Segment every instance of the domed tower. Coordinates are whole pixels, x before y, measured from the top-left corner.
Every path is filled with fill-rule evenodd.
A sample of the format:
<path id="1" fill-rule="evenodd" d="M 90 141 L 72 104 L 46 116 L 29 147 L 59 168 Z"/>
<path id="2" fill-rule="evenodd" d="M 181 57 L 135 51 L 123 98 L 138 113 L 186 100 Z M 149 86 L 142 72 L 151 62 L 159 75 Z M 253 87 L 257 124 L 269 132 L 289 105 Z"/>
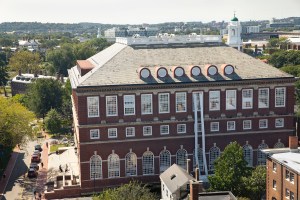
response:
<path id="1" fill-rule="evenodd" d="M 234 13 L 234 16 L 229 23 L 227 29 L 228 27 L 228 34 L 227 45 L 231 46 L 232 47 L 237 48 L 239 50 L 241 49 L 242 43 L 241 38 L 241 34 L 242 28 L 240 23 L 238 19 Z"/>

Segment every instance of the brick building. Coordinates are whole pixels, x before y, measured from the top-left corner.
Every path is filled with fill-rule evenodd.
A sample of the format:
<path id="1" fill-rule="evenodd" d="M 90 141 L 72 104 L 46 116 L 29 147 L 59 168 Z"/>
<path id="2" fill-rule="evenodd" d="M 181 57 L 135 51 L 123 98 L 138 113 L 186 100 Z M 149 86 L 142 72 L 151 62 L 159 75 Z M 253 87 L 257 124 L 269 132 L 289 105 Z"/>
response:
<path id="1" fill-rule="evenodd" d="M 299 161 L 300 159 L 300 155 L 298 145 L 298 138 L 294 136 L 295 137 L 290 137 L 290 143 L 289 148 L 273 149 L 262 150 L 269 155 L 267 161 L 267 180 L 266 199 L 271 200 L 289 199 L 291 200 L 300 199 L 300 194 L 299 196 L 300 188 L 300 184 L 299 180 L 300 176 L 300 165 Z"/>
<path id="2" fill-rule="evenodd" d="M 231 141 L 236 141 L 243 146 L 245 157 L 249 165 L 265 164 L 266 160 L 265 154 L 256 150 L 271 147 L 283 147 L 287 145 L 289 136 L 294 135 L 294 77 L 234 49 L 222 44 L 220 36 L 173 36 L 167 36 L 147 38 L 119 38 L 116 43 L 88 59 L 86 63 L 78 62 L 82 64 L 69 69 L 69 76 L 73 90 L 72 95 L 74 122 L 74 132 L 79 160 L 80 176 L 80 185 L 83 192 L 89 192 L 125 183 L 132 179 L 136 179 L 146 182 L 159 182 L 159 175 L 174 163 L 186 169 L 186 158 L 192 159 L 189 171 L 193 171 L 197 162 L 202 174 L 213 173 L 214 167 L 214 161 Z M 193 100 L 196 94 L 195 106 L 199 109 L 193 109 Z M 87 65 L 93 68 L 87 72 L 86 67 L 80 68 Z M 84 75 L 79 72 L 85 69 Z"/>

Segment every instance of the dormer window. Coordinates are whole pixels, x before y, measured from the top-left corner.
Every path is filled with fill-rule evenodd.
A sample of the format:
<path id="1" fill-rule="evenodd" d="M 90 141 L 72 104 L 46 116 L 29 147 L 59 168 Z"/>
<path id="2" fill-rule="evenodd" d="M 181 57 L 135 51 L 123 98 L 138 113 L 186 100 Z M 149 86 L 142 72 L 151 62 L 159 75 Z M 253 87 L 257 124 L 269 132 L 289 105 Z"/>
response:
<path id="1" fill-rule="evenodd" d="M 227 75 L 229 75 L 233 73 L 234 71 L 234 67 L 231 65 L 226 65 L 224 69 L 224 73 Z"/>
<path id="2" fill-rule="evenodd" d="M 150 70 L 146 68 L 144 68 L 140 70 L 140 77 L 143 78 L 148 78 L 150 75 Z"/>
<path id="3" fill-rule="evenodd" d="M 163 78 L 167 76 L 167 70 L 164 68 L 162 67 L 158 69 L 157 74 L 159 78 Z"/>
<path id="4" fill-rule="evenodd" d="M 193 67 L 192 67 L 191 71 L 191 75 L 194 76 L 199 76 L 201 74 L 201 70 L 199 66 L 195 66 Z"/>
<path id="5" fill-rule="evenodd" d="M 176 68 L 174 74 L 175 72 L 175 76 L 180 77 L 184 75 L 184 69 L 182 67 L 178 67 Z"/>
<path id="6" fill-rule="evenodd" d="M 217 74 L 218 70 L 216 66 L 212 65 L 210 67 L 209 65 L 208 71 L 208 75 L 211 75 L 212 76 Z"/>

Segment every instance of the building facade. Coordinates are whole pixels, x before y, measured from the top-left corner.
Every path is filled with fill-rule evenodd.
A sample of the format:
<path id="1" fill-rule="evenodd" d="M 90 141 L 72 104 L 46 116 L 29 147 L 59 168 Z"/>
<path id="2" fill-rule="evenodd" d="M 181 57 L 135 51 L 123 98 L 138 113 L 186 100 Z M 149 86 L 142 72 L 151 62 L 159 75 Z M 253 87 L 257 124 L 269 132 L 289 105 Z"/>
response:
<path id="1" fill-rule="evenodd" d="M 145 182 L 159 182 L 159 175 L 174 163 L 186 170 L 186 160 L 191 159 L 190 172 L 198 165 L 201 174 L 205 174 L 205 162 L 209 173 L 214 173 L 214 160 L 218 158 L 225 147 L 232 141 L 236 141 L 243 146 L 245 158 L 250 166 L 266 163 L 266 155 L 257 150 L 275 146 L 286 146 L 290 135 L 294 135 L 294 81 L 294 77 L 240 52 L 233 48 L 222 45 L 220 36 L 189 35 L 191 36 L 166 36 L 147 38 L 119 38 L 115 44 L 88 59 L 89 65 L 95 67 L 83 75 L 79 71 L 80 66 L 75 66 L 69 70 L 69 76 L 73 91 L 72 96 L 74 123 L 74 133 L 79 159 L 81 192 L 89 192 L 119 185 L 134 179 Z M 195 94 L 202 98 L 203 105 L 197 106 L 201 100 L 193 98 Z M 194 120 L 197 115 L 202 120 Z M 200 142 L 205 140 L 205 146 Z M 203 111 L 203 118 L 199 113 Z"/>

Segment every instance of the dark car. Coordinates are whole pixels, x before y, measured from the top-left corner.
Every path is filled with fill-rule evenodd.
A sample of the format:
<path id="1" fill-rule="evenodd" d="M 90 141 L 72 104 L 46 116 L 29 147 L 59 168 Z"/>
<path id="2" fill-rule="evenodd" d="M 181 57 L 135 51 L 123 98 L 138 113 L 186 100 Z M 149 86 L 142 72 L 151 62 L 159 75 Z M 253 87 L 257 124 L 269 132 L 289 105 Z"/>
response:
<path id="1" fill-rule="evenodd" d="M 36 169 L 32 168 L 31 167 L 28 171 L 27 177 L 28 176 L 29 178 L 33 178 L 37 177 L 38 173 Z"/>
<path id="2" fill-rule="evenodd" d="M 36 154 L 33 154 L 31 158 L 31 162 L 35 162 L 39 163 L 40 161 L 40 156 Z"/>
<path id="3" fill-rule="evenodd" d="M 35 150 L 36 150 L 42 151 L 41 145 L 37 144 L 39 145 L 35 145 Z"/>
<path id="4" fill-rule="evenodd" d="M 39 170 L 39 166 L 38 163 L 33 162 L 31 163 L 30 164 L 30 168 L 29 166 L 30 170 L 32 168 L 36 170 Z"/>
<path id="5" fill-rule="evenodd" d="M 39 155 L 41 158 L 41 154 L 39 150 L 35 150 L 33 153 L 33 155 Z"/>

